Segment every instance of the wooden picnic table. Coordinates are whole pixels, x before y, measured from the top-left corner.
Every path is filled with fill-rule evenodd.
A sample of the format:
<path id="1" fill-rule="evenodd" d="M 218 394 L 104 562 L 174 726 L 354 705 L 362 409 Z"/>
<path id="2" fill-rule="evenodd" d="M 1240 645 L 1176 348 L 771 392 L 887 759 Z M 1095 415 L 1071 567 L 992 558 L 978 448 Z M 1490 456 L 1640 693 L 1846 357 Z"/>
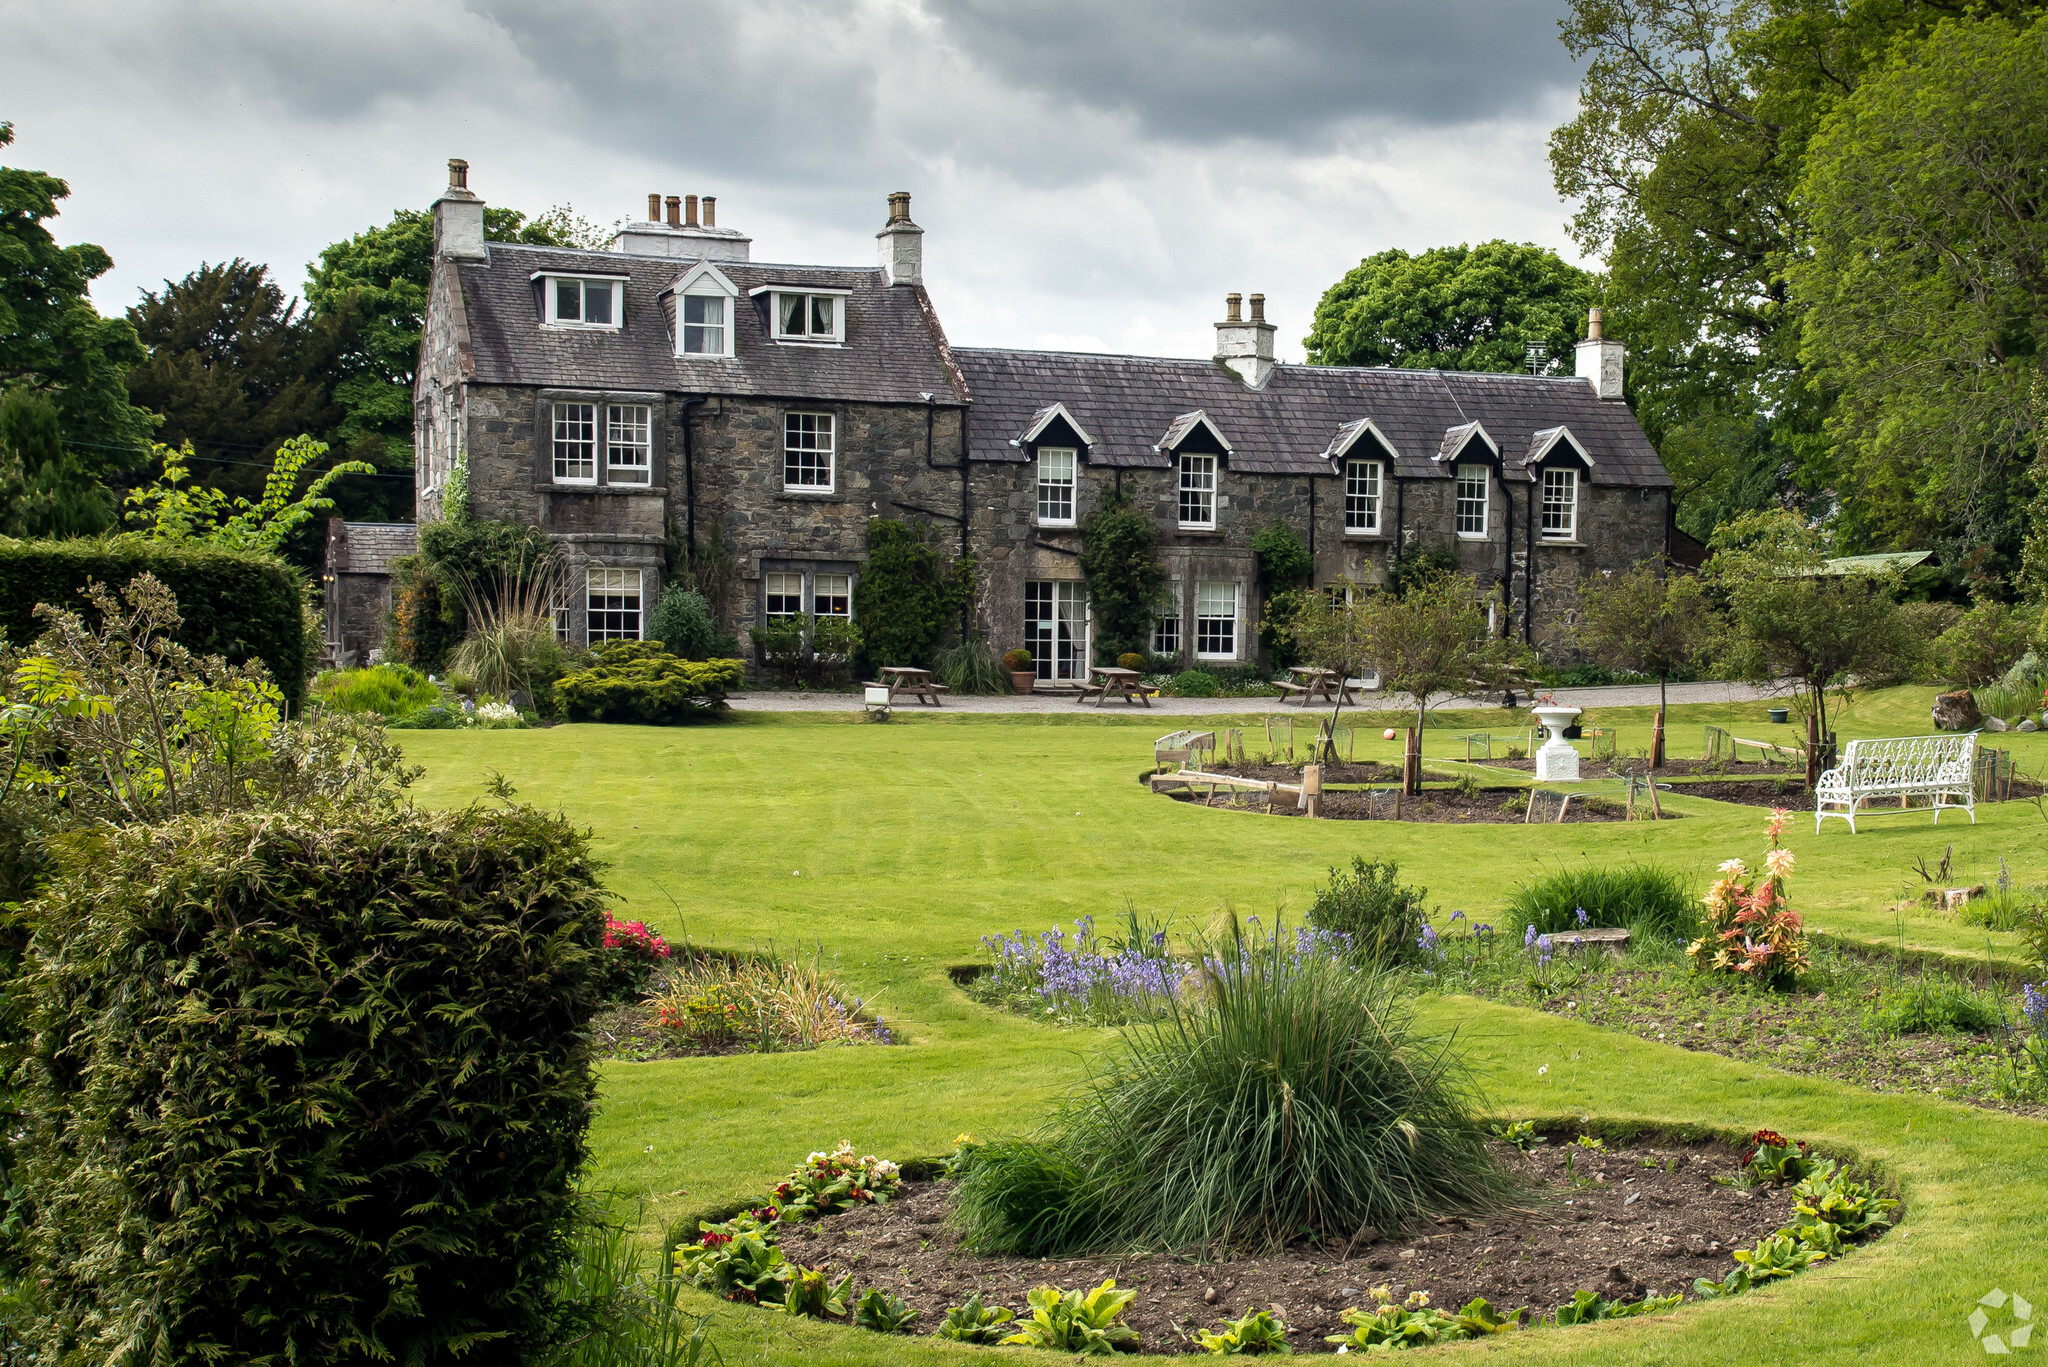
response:
<path id="1" fill-rule="evenodd" d="M 890 702 L 892 707 L 898 694 L 907 694 L 936 707 L 942 705 L 939 695 L 947 690 L 947 686 L 933 681 L 929 670 L 911 667 L 881 667 L 882 680 L 881 686 L 890 689 Z"/>
<path id="2" fill-rule="evenodd" d="M 1355 706 L 1356 700 L 1353 690 L 1348 680 L 1340 679 L 1335 671 L 1316 667 L 1294 666 L 1288 670 L 1299 682 L 1292 680 L 1277 681 L 1276 685 L 1282 692 L 1282 702 L 1298 698 L 1298 704 L 1304 708 L 1317 701 L 1336 702 L 1340 691 L 1342 703 Z"/>
<path id="3" fill-rule="evenodd" d="M 1138 671 L 1114 667 L 1092 667 L 1091 672 L 1098 681 L 1081 693 L 1082 702 L 1093 694 L 1098 709 L 1106 697 L 1121 696 L 1128 704 L 1135 701 L 1150 709 L 1149 697 L 1141 686 L 1141 676 Z"/>

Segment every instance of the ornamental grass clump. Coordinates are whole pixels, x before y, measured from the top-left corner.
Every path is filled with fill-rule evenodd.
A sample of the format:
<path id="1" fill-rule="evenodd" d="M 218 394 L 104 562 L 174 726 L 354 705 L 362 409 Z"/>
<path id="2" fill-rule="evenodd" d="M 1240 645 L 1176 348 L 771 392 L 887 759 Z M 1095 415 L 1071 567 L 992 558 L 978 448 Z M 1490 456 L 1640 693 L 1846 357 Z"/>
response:
<path id="1" fill-rule="evenodd" d="M 1233 923 L 1226 938 L 1202 957 L 1199 986 L 1170 998 L 1163 1018 L 1131 1028 L 1099 1061 L 1085 1089 L 1038 1139 L 1001 1141 L 976 1149 L 960 1188 L 957 1215 L 975 1247 L 1037 1255 L 1143 1247 L 1188 1252 L 1273 1249 L 1304 1235 L 1344 1244 L 1369 1226 L 1390 1232 L 1433 1215 L 1498 1207 L 1518 1189 L 1489 1150 L 1448 1039 L 1419 1034 L 1395 976 L 1356 966 L 1345 953 L 1309 948 L 1277 924 L 1270 932 Z"/>
<path id="2" fill-rule="evenodd" d="M 865 1010 L 865 1001 L 843 987 L 817 956 L 724 954 L 685 946 L 669 953 L 667 973 L 658 980 L 648 998 L 659 1024 L 691 1045 L 708 1048 L 738 1047 L 762 1051 L 816 1048 L 829 1045 L 891 1044 L 896 1041 L 883 1019 Z"/>
<path id="3" fill-rule="evenodd" d="M 1677 871 L 1654 864 L 1634 862 L 1612 867 L 1583 866 L 1550 872 L 1516 888 L 1503 911 L 1504 928 L 1534 926 L 1539 934 L 1555 934 L 1589 927 L 1628 927 L 1637 937 L 1680 941 L 1697 928 L 1697 902 L 1691 881 Z"/>
<path id="4" fill-rule="evenodd" d="M 1794 866 L 1793 853 L 1779 846 L 1779 838 L 1790 814 L 1786 809 L 1774 809 L 1766 826 L 1770 844 L 1762 877 L 1754 877 L 1741 860 L 1728 860 L 1719 867 L 1722 877 L 1711 886 L 1704 900 L 1703 933 L 1687 947 L 1686 953 L 1700 971 L 1744 977 L 1767 987 L 1789 989 L 1801 975 L 1811 971 L 1801 917 L 1788 905 L 1784 883 Z"/>

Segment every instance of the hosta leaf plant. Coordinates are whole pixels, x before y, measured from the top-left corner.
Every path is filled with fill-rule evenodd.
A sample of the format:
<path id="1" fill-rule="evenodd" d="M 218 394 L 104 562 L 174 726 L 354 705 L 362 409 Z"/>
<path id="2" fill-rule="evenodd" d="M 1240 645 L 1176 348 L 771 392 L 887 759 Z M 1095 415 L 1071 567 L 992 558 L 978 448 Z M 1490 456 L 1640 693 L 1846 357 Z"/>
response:
<path id="1" fill-rule="evenodd" d="M 1287 1325 L 1270 1311 L 1254 1311 L 1248 1307 L 1245 1316 L 1236 1320 L 1221 1320 L 1214 1331 L 1196 1331 L 1194 1338 L 1199 1347 L 1213 1355 L 1291 1355 L 1293 1350 L 1287 1341 Z"/>
<path id="2" fill-rule="evenodd" d="M 1064 1291 L 1048 1286 L 1034 1288 L 1028 1295 L 1031 1317 L 1018 1322 L 1019 1328 L 1000 1342 L 1087 1355 L 1108 1355 L 1124 1344 L 1135 1344 L 1140 1337 L 1136 1331 L 1119 1321 L 1136 1294 L 1132 1291 L 1116 1291 L 1114 1279 L 1108 1279 L 1091 1291 Z"/>
<path id="3" fill-rule="evenodd" d="M 984 1305 L 981 1293 L 976 1291 L 964 1304 L 947 1309 L 945 1321 L 935 1330 L 935 1337 L 963 1343 L 986 1345 L 995 1344 L 1003 1338 L 1015 1316 L 1007 1307 Z"/>

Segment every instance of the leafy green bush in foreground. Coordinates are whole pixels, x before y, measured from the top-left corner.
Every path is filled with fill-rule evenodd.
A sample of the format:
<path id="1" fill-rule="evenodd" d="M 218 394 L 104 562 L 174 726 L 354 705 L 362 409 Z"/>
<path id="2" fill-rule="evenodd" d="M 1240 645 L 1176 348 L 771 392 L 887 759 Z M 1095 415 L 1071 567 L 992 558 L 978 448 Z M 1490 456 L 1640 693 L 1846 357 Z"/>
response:
<path id="1" fill-rule="evenodd" d="M 1318 890 L 1307 918 L 1312 927 L 1349 935 L 1353 952 L 1365 964 L 1385 966 L 1418 956 L 1422 945 L 1427 889 L 1402 885 L 1398 880 L 1399 865 L 1393 860 L 1368 860 L 1356 855 L 1349 873 L 1332 867 L 1328 884 Z"/>
<path id="2" fill-rule="evenodd" d="M 997 1141 L 975 1151 L 959 1189 L 957 1210 L 971 1243 L 978 1248 L 1041 1255 L 1142 1246 L 1172 1250 L 1261 1249 L 1279 1246 L 1308 1230 L 1342 1242 L 1368 1224 L 1390 1231 L 1434 1214 L 1492 1207 L 1516 1190 L 1467 1110 L 1467 1096 L 1447 1040 L 1419 1035 L 1393 975 L 1357 968 L 1336 953 L 1296 953 L 1294 937 L 1275 928 L 1270 934 L 1234 932 L 1205 956 L 1206 991 L 1182 993 L 1161 1020 L 1131 1028 L 1111 1047 L 1085 1089 L 1038 1140 Z"/>
<path id="3" fill-rule="evenodd" d="M 742 685 L 745 665 L 739 660 L 686 661 L 676 657 L 657 641 L 609 641 L 592 648 L 593 663 L 587 668 L 564 675 L 555 687 L 571 720 L 660 724 L 706 718 L 724 709 L 727 692 Z"/>
<path id="4" fill-rule="evenodd" d="M 507 1361 L 539 1349 L 552 1334 L 555 1283 L 579 1212 L 573 1183 L 584 1162 L 595 1091 L 589 1023 L 599 1004 L 604 900 L 583 838 L 563 819 L 531 811 L 470 809 L 305 816 L 239 813 L 73 837 L 62 849 L 66 869 L 44 894 L 25 975 L 28 1015 L 21 1173 L 31 1212 L 28 1278 L 42 1304 L 21 1334 L 46 1360 L 283 1363 L 353 1358 L 435 1362 L 465 1348 Z"/>

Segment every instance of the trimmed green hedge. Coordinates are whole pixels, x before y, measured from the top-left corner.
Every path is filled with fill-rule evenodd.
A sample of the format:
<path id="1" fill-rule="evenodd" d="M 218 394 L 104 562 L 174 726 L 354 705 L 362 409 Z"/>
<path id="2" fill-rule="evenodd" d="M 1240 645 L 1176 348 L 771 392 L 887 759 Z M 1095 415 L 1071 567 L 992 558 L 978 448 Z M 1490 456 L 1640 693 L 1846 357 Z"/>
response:
<path id="1" fill-rule="evenodd" d="M 222 655 L 232 664 L 260 658 L 285 696 L 294 715 L 303 704 L 308 678 L 308 645 L 301 583 L 289 565 L 266 555 L 123 536 L 104 540 L 31 541 L 0 539 L 0 636 L 25 647 L 45 629 L 33 613 L 38 602 L 81 612 L 95 626 L 98 621 L 78 591 L 94 579 L 120 590 L 142 571 L 153 574 L 175 594 L 184 623 L 175 639 L 198 655 Z"/>
<path id="2" fill-rule="evenodd" d="M 557 692 L 571 720 L 660 724 L 701 719 L 724 710 L 727 692 L 744 683 L 744 662 L 737 660 L 686 661 L 672 654 L 659 641 L 605 641 L 594 648 L 592 666 L 565 675 L 556 684 Z"/>
<path id="3" fill-rule="evenodd" d="M 29 1278 L 43 1304 L 23 1333 L 44 1360 L 95 1364 L 418 1362 L 524 1360 L 547 1336 L 555 1314 L 547 1287 L 563 1261 L 595 1097 L 589 1022 L 601 1003 L 605 901 L 583 837 L 563 819 L 523 808 L 428 813 L 409 809 L 343 821 L 248 813 L 76 838 L 40 906 L 26 977 L 32 1043 L 23 1069 Z"/>

